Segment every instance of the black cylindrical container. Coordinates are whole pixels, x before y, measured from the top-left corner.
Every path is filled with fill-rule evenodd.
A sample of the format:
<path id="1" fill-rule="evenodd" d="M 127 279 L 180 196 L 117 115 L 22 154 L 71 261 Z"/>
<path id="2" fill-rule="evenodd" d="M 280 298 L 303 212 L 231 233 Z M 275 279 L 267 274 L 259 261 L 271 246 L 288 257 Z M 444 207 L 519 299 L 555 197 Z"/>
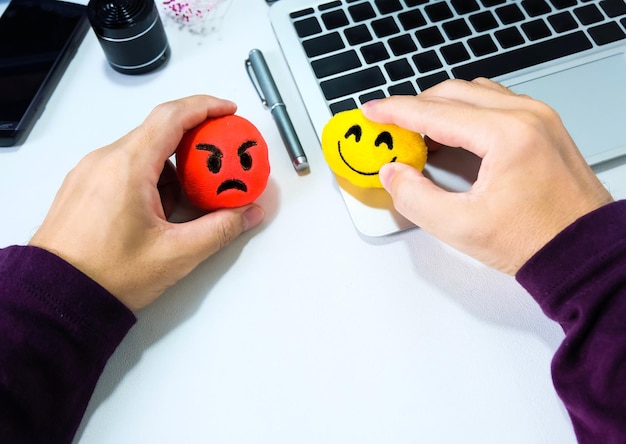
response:
<path id="1" fill-rule="evenodd" d="M 127 74 L 142 74 L 153 70 L 162 65 L 169 57 L 170 50 L 167 38 L 154 0 L 90 0 L 88 4 L 88 14 L 89 20 L 109 63 L 115 70 Z"/>

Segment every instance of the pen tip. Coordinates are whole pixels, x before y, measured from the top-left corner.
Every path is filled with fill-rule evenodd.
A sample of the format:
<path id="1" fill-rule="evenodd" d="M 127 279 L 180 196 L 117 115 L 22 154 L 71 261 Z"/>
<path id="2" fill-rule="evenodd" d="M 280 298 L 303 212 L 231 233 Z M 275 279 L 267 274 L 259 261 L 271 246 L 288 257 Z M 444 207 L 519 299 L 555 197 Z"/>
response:
<path id="1" fill-rule="evenodd" d="M 310 167 L 309 166 L 307 158 L 303 156 L 298 156 L 300 157 L 295 158 L 293 162 L 295 169 L 300 172 L 306 170 Z"/>

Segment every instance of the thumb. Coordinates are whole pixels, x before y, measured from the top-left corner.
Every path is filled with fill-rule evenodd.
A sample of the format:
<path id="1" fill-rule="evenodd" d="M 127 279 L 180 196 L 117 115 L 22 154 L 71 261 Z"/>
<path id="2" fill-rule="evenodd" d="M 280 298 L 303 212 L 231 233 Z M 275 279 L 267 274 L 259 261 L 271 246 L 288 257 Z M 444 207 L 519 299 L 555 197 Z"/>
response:
<path id="1" fill-rule="evenodd" d="M 451 198 L 449 193 L 435 184 L 421 172 L 408 165 L 399 162 L 384 165 L 379 172 L 382 185 L 392 198 L 394 206 L 401 214 L 418 226 L 432 233 L 436 231 L 441 222 L 448 219 L 450 215 L 445 213 Z"/>
<path id="2" fill-rule="evenodd" d="M 243 207 L 228 209 L 221 209 L 207 214 L 195 220 L 181 224 L 178 239 L 180 251 L 185 251 L 191 256 L 196 258 L 195 262 L 199 263 L 221 250 L 244 232 L 257 226 L 264 220 L 264 210 L 258 206 L 253 204 Z"/>

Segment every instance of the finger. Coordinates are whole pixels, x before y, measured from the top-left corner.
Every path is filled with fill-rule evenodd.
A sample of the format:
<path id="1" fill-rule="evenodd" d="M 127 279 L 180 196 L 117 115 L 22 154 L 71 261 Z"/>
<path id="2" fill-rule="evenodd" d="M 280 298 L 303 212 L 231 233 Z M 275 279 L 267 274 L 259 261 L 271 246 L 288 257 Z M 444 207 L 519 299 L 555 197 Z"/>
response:
<path id="1" fill-rule="evenodd" d="M 513 96 L 517 95 L 513 91 L 501 84 L 493 81 L 487 78 L 479 77 L 471 81 L 471 83 L 481 86 L 485 88 L 489 88 L 500 93 L 509 95 Z"/>
<path id="2" fill-rule="evenodd" d="M 371 120 L 384 123 L 392 123 L 404 128 L 420 133 L 436 141 L 441 145 L 453 147 L 462 147 L 481 157 L 485 156 L 485 141 L 492 139 L 497 132 L 494 128 L 501 130 L 506 127 L 505 122 L 497 122 L 507 117 L 493 109 L 475 107 L 459 101 L 436 97 L 429 98 L 420 96 L 415 97 L 407 96 L 394 96 L 377 101 L 368 102 L 362 106 L 364 115 Z"/>
<path id="3" fill-rule="evenodd" d="M 136 150 L 139 155 L 137 160 L 142 160 L 148 164 L 162 166 L 165 162 L 174 152 L 185 131 L 189 130 L 209 118 L 232 114 L 236 111 L 236 106 L 233 102 L 206 95 L 196 95 L 160 104 L 156 106 L 140 126 L 126 136 L 129 140 L 128 147 L 132 150 Z M 151 156 L 144 155 L 146 147 L 150 147 L 153 151 Z"/>
<path id="4" fill-rule="evenodd" d="M 432 98 L 437 97 L 441 99 L 447 99 L 462 103 L 480 107 L 509 109 L 513 106 L 519 106 L 518 102 L 516 98 L 521 97 L 502 85 L 485 78 L 478 78 L 470 82 L 458 79 L 451 79 L 440 83 L 421 93 L 419 97 L 426 98 Z"/>
<path id="5" fill-rule="evenodd" d="M 458 194 L 448 192 L 439 187 L 417 170 L 405 164 L 399 163 L 391 163 L 383 166 L 380 171 L 380 179 L 385 189 L 390 193 L 395 208 L 404 216 L 423 229 L 435 235 L 449 230 L 446 226 L 451 214 L 458 214 Z"/>

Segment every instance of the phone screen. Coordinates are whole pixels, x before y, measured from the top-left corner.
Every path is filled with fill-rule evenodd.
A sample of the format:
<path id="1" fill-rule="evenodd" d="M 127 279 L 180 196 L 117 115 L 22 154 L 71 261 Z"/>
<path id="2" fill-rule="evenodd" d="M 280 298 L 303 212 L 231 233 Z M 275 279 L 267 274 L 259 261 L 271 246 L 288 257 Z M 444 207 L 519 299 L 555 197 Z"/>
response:
<path id="1" fill-rule="evenodd" d="M 86 18 L 86 7 L 81 5 L 51 0 L 12 0 L 0 18 L 0 146 L 13 146 L 22 134 L 29 131 L 48 98 L 73 55 L 74 51 L 82 40 L 88 28 L 88 22 Z"/>

